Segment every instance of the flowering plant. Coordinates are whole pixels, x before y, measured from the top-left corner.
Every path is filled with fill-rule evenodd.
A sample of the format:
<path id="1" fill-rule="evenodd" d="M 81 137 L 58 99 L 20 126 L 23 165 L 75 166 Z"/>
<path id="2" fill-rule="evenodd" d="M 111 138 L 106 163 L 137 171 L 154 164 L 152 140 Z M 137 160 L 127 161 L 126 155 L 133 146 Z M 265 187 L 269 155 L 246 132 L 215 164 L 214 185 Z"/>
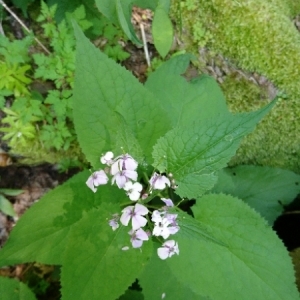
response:
<path id="1" fill-rule="evenodd" d="M 129 72 L 109 59 L 89 42 L 75 25 L 77 42 L 76 69 L 74 92 L 74 119 L 78 140 L 92 168 L 78 174 L 46 195 L 19 220 L 4 248 L 0 252 L 0 266 L 32 261 L 61 265 L 62 298 L 65 299 L 163 299 L 298 299 L 291 261 L 285 248 L 264 218 L 246 203 L 235 196 L 238 191 L 234 186 L 242 185 L 241 177 L 233 178 L 228 170 L 223 170 L 235 152 L 243 136 L 251 132 L 259 121 L 275 105 L 273 101 L 258 111 L 233 115 L 228 110 L 221 91 L 213 79 L 203 76 L 187 82 L 181 75 L 185 72 L 191 57 L 187 55 L 175 56 L 150 75 L 145 85 L 140 84 Z M 142 291 L 127 289 L 137 279 Z M 275 216 L 273 211 L 268 217 L 269 222 Z M 288 182 L 300 179 L 290 176 Z M 243 170 L 238 169 L 235 173 L 243 174 Z M 244 198 L 240 190 L 239 197 Z"/>

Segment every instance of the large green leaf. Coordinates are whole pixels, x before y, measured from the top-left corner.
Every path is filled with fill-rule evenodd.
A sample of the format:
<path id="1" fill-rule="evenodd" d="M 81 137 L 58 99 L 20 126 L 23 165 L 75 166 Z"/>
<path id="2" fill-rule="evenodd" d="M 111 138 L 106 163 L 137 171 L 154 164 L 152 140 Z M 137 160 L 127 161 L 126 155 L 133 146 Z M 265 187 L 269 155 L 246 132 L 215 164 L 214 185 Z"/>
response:
<path id="1" fill-rule="evenodd" d="M 5 277 L 0 277 L 0 290 L 1 300 L 35 300 L 36 298 L 33 292 L 23 283 L 17 280 Z"/>
<path id="2" fill-rule="evenodd" d="M 210 298 L 202 297 L 196 294 L 189 288 L 184 285 L 183 282 L 178 280 L 174 275 L 170 269 L 167 263 L 159 258 L 155 249 L 150 261 L 145 268 L 139 279 L 140 284 L 141 284 L 145 300 L 160 299 L 164 299 L 163 296 L 164 295 L 166 299 L 174 299 L 178 300 L 195 299 L 202 300 Z"/>
<path id="3" fill-rule="evenodd" d="M 170 129 L 171 123 L 166 116 L 165 112 L 161 107 L 159 101 L 146 89 L 137 80 L 131 73 L 110 59 L 93 46 L 83 34 L 77 26 L 75 26 L 77 40 L 76 63 L 76 67 L 73 108 L 74 106 L 74 122 L 79 142 L 87 158 L 95 168 L 100 166 L 100 162 L 99 158 L 102 152 L 110 150 L 119 144 L 119 138 L 120 126 L 122 126 L 122 132 L 128 131 L 138 144 L 148 159 L 151 160 L 151 155 L 152 147 L 160 136 Z M 124 148 L 125 152 L 129 150 Z"/>
<path id="4" fill-rule="evenodd" d="M 151 241 L 145 242 L 141 249 L 133 249 L 130 242 L 129 227 L 122 226 L 115 231 L 108 225 L 108 221 L 111 214 L 112 207 L 103 202 L 99 209 L 86 213 L 80 222 L 72 227 L 65 256 L 63 261 L 62 274 L 62 295 L 64 300 L 73 299 L 75 294 L 77 299 L 87 299 L 91 300 L 96 299 L 114 300 L 119 296 L 123 294 L 143 269 L 152 253 L 152 245 Z M 126 251 L 121 249 L 127 246 L 131 248 Z"/>
<path id="5" fill-rule="evenodd" d="M 176 193 L 182 197 L 197 198 L 214 186 L 217 180 L 217 171 L 225 167 L 227 163 L 236 151 L 242 138 L 253 130 L 258 121 L 271 109 L 275 102 L 272 102 L 260 110 L 255 112 L 234 115 L 224 114 L 206 121 L 197 121 L 182 127 L 177 127 L 170 131 L 163 137 L 159 139 L 153 150 L 154 166 L 162 172 L 166 171 L 172 173 L 178 185 Z"/>
<path id="6" fill-rule="evenodd" d="M 101 186 L 95 194 L 84 184 L 90 174 L 87 170 L 75 176 L 63 185 L 58 187 L 44 196 L 39 202 L 33 205 L 22 217 L 12 231 L 7 242 L 0 251 L 0 266 L 9 265 L 26 262 L 36 261 L 47 264 L 62 264 L 62 254 L 65 249 L 68 235 L 71 227 L 81 219 L 83 212 L 98 206 L 103 201 L 112 202 L 116 203 L 116 210 L 119 206 L 117 204 L 127 198 L 124 192 L 115 187 L 110 185 Z"/>
<path id="7" fill-rule="evenodd" d="M 159 98 L 162 106 L 163 106 L 172 122 L 173 126 L 179 126 L 189 124 L 197 120 L 204 120 L 209 119 L 219 114 L 228 112 L 225 99 L 219 86 L 213 78 L 205 75 L 194 79 L 189 82 L 181 76 L 186 70 L 190 62 L 191 56 L 187 54 L 174 57 L 162 65 L 153 73 L 149 77 L 145 85 L 150 90 Z"/>
<path id="8" fill-rule="evenodd" d="M 213 191 L 227 193 L 237 197 L 243 200 L 258 211 L 271 225 L 275 220 L 283 211 L 283 206 L 289 204 L 300 192 L 300 175 L 294 173 L 294 172 L 277 168 L 257 166 L 248 166 L 244 165 L 231 168 L 224 169 L 224 172 L 220 173 L 217 185 L 213 189 Z M 233 184 L 228 184 L 228 177 L 230 178 Z"/>
<path id="9" fill-rule="evenodd" d="M 275 233 L 255 211 L 242 201 L 231 196 L 210 194 L 202 197 L 192 209 L 195 217 L 201 226 L 208 226 L 215 238 L 224 242 L 224 246 L 201 238 L 196 238 L 189 233 L 188 227 L 181 226 L 181 230 L 173 238 L 178 242 L 180 253 L 166 260 L 174 276 L 194 292 L 200 295 L 206 295 L 215 300 L 234 299 L 250 300 L 255 299 L 264 300 L 299 299 L 294 276 L 294 272 L 291 260 L 286 249 Z"/>

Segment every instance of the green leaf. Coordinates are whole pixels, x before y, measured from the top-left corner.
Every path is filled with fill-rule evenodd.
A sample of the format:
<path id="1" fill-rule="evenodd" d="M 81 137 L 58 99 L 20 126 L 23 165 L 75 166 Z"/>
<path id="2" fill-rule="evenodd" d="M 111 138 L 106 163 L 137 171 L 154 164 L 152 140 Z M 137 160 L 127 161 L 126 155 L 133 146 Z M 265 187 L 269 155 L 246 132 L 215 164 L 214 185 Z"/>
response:
<path id="1" fill-rule="evenodd" d="M 143 272 L 139 277 L 139 281 L 142 287 L 143 293 L 145 297 L 145 300 L 160 299 L 164 299 L 162 295 L 165 295 L 165 299 L 174 299 L 178 300 L 195 299 L 201 300 L 208 299 L 200 296 L 196 294 L 189 288 L 184 285 L 183 282 L 178 280 L 174 275 L 170 269 L 167 263 L 159 258 L 155 249 L 151 258 L 149 262 L 146 266 Z"/>
<path id="2" fill-rule="evenodd" d="M 123 191 L 110 185 L 101 186 L 95 194 L 85 185 L 85 183 L 91 172 L 85 171 L 78 174 L 68 181 L 42 197 L 39 202 L 33 205 L 20 219 L 17 224 L 13 229 L 8 240 L 4 246 L 0 251 L 0 266 L 11 265 L 19 263 L 36 261 L 46 264 L 62 264 L 62 254 L 65 249 L 68 235 L 71 227 L 81 219 L 83 212 L 91 209 L 100 205 L 102 201 L 113 202 L 118 203 L 127 198 Z M 114 197 L 110 197 L 113 193 Z"/>
<path id="3" fill-rule="evenodd" d="M 14 210 L 13 206 L 9 200 L 4 197 L 4 196 L 0 194 L 0 211 L 7 215 L 11 216 L 15 216 L 16 214 Z"/>
<path id="4" fill-rule="evenodd" d="M 164 58 L 167 55 L 171 48 L 173 41 L 173 27 L 170 19 L 167 12 L 165 10 L 162 6 L 158 6 L 155 11 L 155 12 L 152 25 L 152 33 L 155 47 L 160 55 Z"/>
<path id="5" fill-rule="evenodd" d="M 36 298 L 33 292 L 23 283 L 19 281 L 18 280 L 0 276 L 0 290 L 1 300 L 35 300 Z"/>
<path id="6" fill-rule="evenodd" d="M 217 185 L 214 187 L 213 191 L 227 193 L 237 197 L 243 200 L 256 210 L 272 225 L 275 220 L 283 211 L 283 206 L 289 204 L 300 192 L 300 175 L 296 174 L 291 171 L 276 168 L 257 166 L 248 166 L 244 165 L 236 167 L 224 169 L 224 173 L 220 174 Z M 232 181 L 233 185 L 228 185 L 228 176 Z"/>
<path id="7" fill-rule="evenodd" d="M 115 231 L 108 225 L 108 221 L 113 213 L 118 213 L 118 210 L 112 211 L 112 207 L 103 202 L 98 209 L 85 213 L 81 221 L 72 227 L 71 232 L 63 262 L 62 273 L 62 295 L 64 300 L 73 299 L 75 294 L 78 299 L 83 299 L 96 300 L 100 299 L 113 300 L 122 295 L 144 268 L 152 252 L 152 242 L 144 242 L 142 249 L 132 249 L 128 232 L 131 228 L 122 226 Z M 126 251 L 121 249 L 126 246 L 131 248 Z"/>
<path id="8" fill-rule="evenodd" d="M 142 8 L 149 8 L 154 10 L 157 4 L 158 0 L 121 0 L 123 1 L 117 0 L 95 0 L 98 9 L 102 13 L 113 23 L 122 27 L 122 28 L 129 39 L 139 45 L 141 45 L 141 43 L 137 37 L 134 31 L 133 27 L 131 23 L 131 9 L 133 5 L 138 6 Z"/>
<path id="9" fill-rule="evenodd" d="M 145 85 L 148 89 L 160 99 L 160 102 L 169 117 L 172 121 L 172 126 L 180 126 L 188 124 L 197 120 L 203 120 L 210 119 L 219 114 L 228 112 L 225 99 L 219 86 L 213 78 L 205 75 L 195 79 L 189 82 L 181 76 L 186 70 L 190 63 L 191 55 L 186 54 L 176 56 L 166 62 L 150 75 Z"/>
<path id="10" fill-rule="evenodd" d="M 100 162 L 99 158 L 103 152 L 111 150 L 113 145 L 117 144 L 117 134 L 119 130 L 119 118 L 122 116 L 125 126 L 124 130 L 128 130 L 138 142 L 146 157 L 151 161 L 151 155 L 152 147 L 160 136 L 170 129 L 170 122 L 160 104 L 158 100 L 134 78 L 132 74 L 119 65 L 114 62 L 92 45 L 84 36 L 77 26 L 75 30 L 77 39 L 76 69 L 73 104 L 74 110 L 74 121 L 78 139 L 84 153 L 95 169 L 100 166 Z M 121 151 L 121 149 L 112 149 L 115 151 Z"/>
<path id="11" fill-rule="evenodd" d="M 178 186 L 176 192 L 180 197 L 196 198 L 212 188 L 217 182 L 217 171 L 224 168 L 237 149 L 241 140 L 246 134 L 251 132 L 260 119 L 271 109 L 275 103 L 274 101 L 261 109 L 255 112 L 234 115 L 224 114 L 209 120 L 201 121 L 196 121 L 188 126 L 178 127 L 170 131 L 163 137 L 159 139 L 153 150 L 154 166 L 161 172 L 171 172 Z"/>
<path id="12" fill-rule="evenodd" d="M 2 193 L 9 196 L 15 196 L 19 195 L 25 191 L 21 190 L 15 189 L 10 189 L 2 188 L 0 189 L 0 193 Z"/>
<path id="13" fill-rule="evenodd" d="M 294 272 L 290 257 L 283 244 L 276 234 L 256 212 L 246 204 L 240 200 L 231 196 L 210 194 L 202 197 L 192 209 L 196 220 L 210 228 L 215 238 L 224 242 L 226 246 L 192 237 L 184 227 L 173 238 L 178 242 L 180 253 L 166 260 L 167 263 L 175 277 L 194 292 L 200 295 L 206 295 L 214 300 L 233 299 L 251 300 L 256 299 L 272 300 L 289 299 L 299 299 L 298 292 L 294 282 Z"/>

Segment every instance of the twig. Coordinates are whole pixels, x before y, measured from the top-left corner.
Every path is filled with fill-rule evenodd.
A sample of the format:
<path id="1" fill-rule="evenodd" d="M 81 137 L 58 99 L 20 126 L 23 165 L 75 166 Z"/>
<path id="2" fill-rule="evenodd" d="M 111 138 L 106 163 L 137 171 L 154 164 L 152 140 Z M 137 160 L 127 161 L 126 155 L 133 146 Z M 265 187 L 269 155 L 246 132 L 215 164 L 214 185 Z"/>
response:
<path id="1" fill-rule="evenodd" d="M 151 63 L 150 61 L 149 54 L 148 50 L 147 43 L 145 35 L 144 27 L 142 23 L 140 23 L 140 28 L 142 36 L 143 43 L 145 56 L 147 63 L 148 67 L 151 67 Z"/>
<path id="2" fill-rule="evenodd" d="M 9 7 L 1 0 L 0 1 L 0 3 L 12 16 L 28 33 L 31 33 L 30 29 L 25 25 Z M 50 55 L 51 53 L 40 41 L 38 38 L 34 37 L 35 41 L 39 44 L 46 53 Z"/>

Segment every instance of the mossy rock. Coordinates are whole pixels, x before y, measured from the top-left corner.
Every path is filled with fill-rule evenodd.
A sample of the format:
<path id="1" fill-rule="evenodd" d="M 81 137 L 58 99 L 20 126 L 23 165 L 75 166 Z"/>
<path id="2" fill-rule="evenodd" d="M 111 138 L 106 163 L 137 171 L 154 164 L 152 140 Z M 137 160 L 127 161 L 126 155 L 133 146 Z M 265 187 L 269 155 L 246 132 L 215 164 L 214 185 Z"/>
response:
<path id="1" fill-rule="evenodd" d="M 243 142 L 231 164 L 253 164 L 273 166 L 290 169 L 300 173 L 300 144 L 298 140 L 298 135 L 300 124 L 300 109 L 299 105 L 300 91 L 300 35 L 292 19 L 300 12 L 300 0 L 186 0 L 181 2 L 181 19 L 184 47 L 199 57 L 198 67 L 200 71 L 213 75 L 219 82 L 227 98 L 230 109 L 235 112 L 254 110 L 264 105 L 276 95 L 281 97 L 273 110 L 257 127 L 254 133 L 248 136 Z M 174 15 L 178 20 L 178 5 L 174 3 L 173 11 Z M 256 80 L 254 75 L 267 79 L 262 83 Z M 270 85 L 274 92 L 269 92 Z M 210 73 L 210 69 L 216 70 Z"/>

